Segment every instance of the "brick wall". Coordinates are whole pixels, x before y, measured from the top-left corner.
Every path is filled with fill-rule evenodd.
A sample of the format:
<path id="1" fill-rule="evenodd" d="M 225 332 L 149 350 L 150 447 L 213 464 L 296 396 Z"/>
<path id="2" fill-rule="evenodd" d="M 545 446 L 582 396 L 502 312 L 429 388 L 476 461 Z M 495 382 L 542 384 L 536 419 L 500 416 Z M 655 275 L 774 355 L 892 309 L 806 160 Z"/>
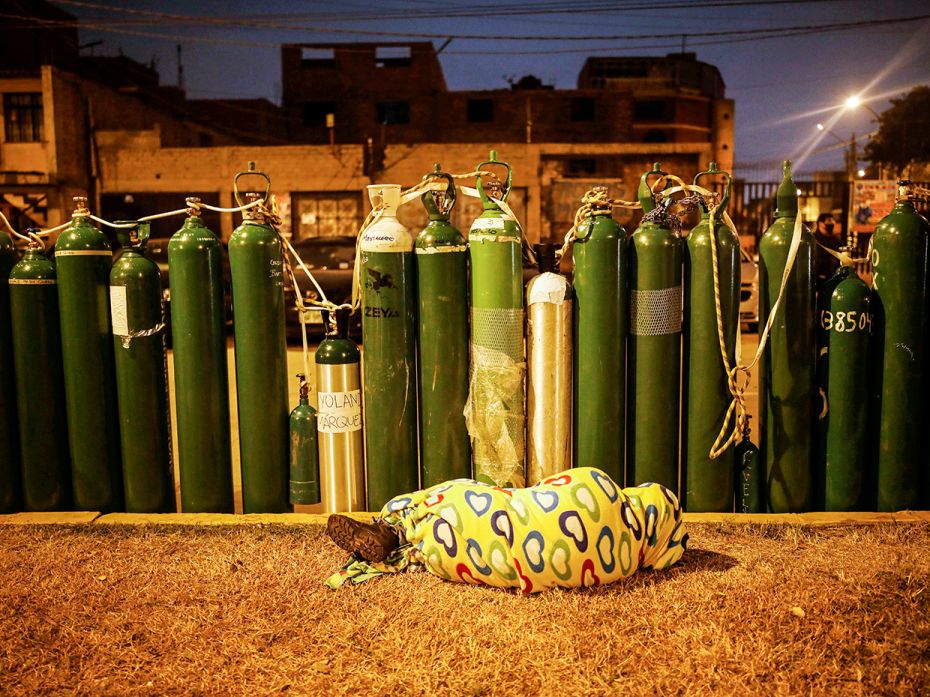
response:
<path id="1" fill-rule="evenodd" d="M 246 170 L 248 161 L 255 160 L 258 169 L 267 173 L 272 180 L 272 193 L 289 194 L 293 192 L 360 190 L 369 182 L 362 175 L 363 152 L 361 146 L 289 146 L 180 148 L 126 147 L 126 142 L 102 133 L 100 153 L 101 182 L 104 193 L 189 192 L 217 192 L 220 205 L 227 207 L 235 206 L 232 185 L 236 173 Z M 258 177 L 243 177 L 240 184 L 243 192 L 265 187 Z M 229 215 L 222 217 L 222 237 L 227 240 L 235 224 Z M 137 142 L 152 144 L 152 135 L 136 134 Z M 184 207 L 183 197 L 179 197 L 177 207 Z"/>

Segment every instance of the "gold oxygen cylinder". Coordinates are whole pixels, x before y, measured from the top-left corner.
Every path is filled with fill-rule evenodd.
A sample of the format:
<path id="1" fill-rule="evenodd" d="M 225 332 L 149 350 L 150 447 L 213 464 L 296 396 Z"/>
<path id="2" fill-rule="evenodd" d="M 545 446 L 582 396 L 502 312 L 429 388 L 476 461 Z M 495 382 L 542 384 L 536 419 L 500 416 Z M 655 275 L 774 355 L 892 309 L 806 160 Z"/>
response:
<path id="1" fill-rule="evenodd" d="M 528 398 L 527 402 L 529 455 L 527 470 L 527 485 L 531 486 L 572 466 L 571 441 L 572 388 L 572 289 L 567 279 L 558 273 L 557 246 L 552 244 L 538 244 L 534 246 L 540 274 L 527 283 L 528 333 Z"/>
<path id="2" fill-rule="evenodd" d="M 317 421 L 319 456 L 324 510 L 329 513 L 364 511 L 366 506 L 365 491 L 360 372 L 360 351 L 348 335 L 350 310 L 342 308 L 335 311 L 335 322 L 330 318 L 327 336 L 320 344 L 315 354 L 317 401 L 318 408 Z"/>

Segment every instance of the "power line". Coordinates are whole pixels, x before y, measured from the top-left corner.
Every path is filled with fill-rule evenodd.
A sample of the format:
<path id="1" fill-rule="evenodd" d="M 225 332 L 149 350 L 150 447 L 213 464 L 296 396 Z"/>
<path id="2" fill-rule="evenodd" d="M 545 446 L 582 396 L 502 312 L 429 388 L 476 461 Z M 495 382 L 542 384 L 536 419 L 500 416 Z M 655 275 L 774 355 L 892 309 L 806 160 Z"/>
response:
<path id="1" fill-rule="evenodd" d="M 651 39 L 665 39 L 669 37 L 669 32 L 658 34 L 584 35 L 578 36 L 556 35 L 503 35 L 403 32 L 392 32 L 380 30 L 345 29 L 307 25 L 299 25 L 261 20 L 245 20 L 233 17 L 199 16 L 160 12 L 130 8 L 118 8 L 98 3 L 79 0 L 55 0 L 57 3 L 158 19 L 160 24 L 180 22 L 200 27 L 204 25 L 228 27 L 232 26 L 330 34 L 431 39 L 450 39 L 481 41 L 582 41 L 615 40 L 631 41 Z M 803 32 L 839 30 L 881 26 L 918 21 L 930 18 L 930 14 L 914 16 L 849 22 L 769 27 L 721 31 L 689 32 L 688 37 L 711 37 L 737 35 L 760 35 L 794 31 Z M 664 5 L 649 4 L 648 9 L 659 7 L 672 7 L 672 2 Z M 716 0 L 720 2 L 741 2 L 746 5 L 745 0 Z M 766 0 L 766 2 L 792 2 L 796 0 Z M 712 6 L 715 0 L 709 0 L 703 6 Z M 755 6 L 762 3 L 747 3 Z"/>
<path id="2" fill-rule="evenodd" d="M 249 39 L 210 37 L 199 35 L 169 34 L 150 31 L 110 28 L 107 24 L 100 25 L 90 22 L 65 21 L 40 19 L 34 17 L 4 13 L 0 13 L 0 18 L 26 20 L 23 24 L 18 25 L 7 23 L 6 27 L 10 29 L 24 28 L 35 29 L 58 29 L 63 28 L 92 29 L 100 32 L 164 40 L 173 42 L 182 41 L 220 45 L 229 45 L 253 48 L 273 48 L 280 49 L 281 42 L 258 41 Z"/>
<path id="3" fill-rule="evenodd" d="M 386 10 L 379 7 L 377 12 L 340 12 L 240 15 L 238 21 L 282 21 L 287 23 L 302 22 L 364 22 L 397 18 L 401 19 L 495 17 L 559 14 L 610 14 L 620 12 L 680 9 L 702 9 L 712 7 L 754 7 L 845 2 L 850 0 L 709 0 L 697 3 L 689 0 L 671 0 L 651 2 L 640 0 L 630 0 L 624 2 L 597 0 L 574 2 L 530 3 L 511 6 L 491 5 L 487 4 L 456 8 L 446 7 L 433 7 L 417 10 L 403 8 Z M 60 4 L 144 16 L 154 16 L 161 13 L 145 10 L 135 10 L 79 0 L 57 0 Z"/>
<path id="4" fill-rule="evenodd" d="M 8 24 L 8 28 L 43 28 L 35 25 L 40 24 L 50 29 L 71 26 L 103 32 L 175 42 L 181 41 L 219 45 L 230 45 L 254 48 L 280 48 L 281 43 L 250 39 L 211 37 L 200 34 L 195 35 L 175 34 L 124 28 L 114 28 L 108 25 L 91 22 L 76 22 L 41 19 L 19 15 L 0 13 L 1 18 L 29 20 L 22 25 Z M 698 41 L 688 40 L 688 46 L 711 46 L 794 37 L 826 32 L 868 28 L 874 22 L 859 22 L 841 26 L 827 25 L 813 25 L 809 28 L 783 31 L 773 29 L 721 32 L 713 34 L 719 36 L 737 35 L 735 38 Z M 561 54 L 590 54 L 610 52 L 616 55 L 628 55 L 648 50 L 677 48 L 680 44 L 676 41 L 667 43 L 640 45 L 624 48 L 607 46 L 566 49 L 508 50 L 453 50 L 444 52 L 445 55 L 538 55 Z M 884 25 L 915 21 L 930 17 L 926 15 L 892 20 L 877 20 Z M 755 34 L 748 36 L 738 36 L 752 31 L 771 32 L 767 35 Z M 625 36 L 626 41 L 644 40 L 649 37 Z M 347 43 L 345 50 L 352 50 Z M 685 34 L 690 37 L 696 34 Z"/>
<path id="5" fill-rule="evenodd" d="M 615 1 L 608 2 L 563 2 L 524 3 L 519 5 L 503 6 L 499 4 L 473 4 L 466 8 L 435 7 L 419 10 L 404 8 L 385 10 L 378 5 L 378 12 L 372 15 L 336 13 L 285 13 L 272 16 L 285 21 L 348 21 L 380 19 L 397 16 L 407 19 L 429 17 L 477 17 L 552 14 L 577 14 L 581 12 L 605 14 L 609 13 L 642 10 L 687 9 L 702 9 L 706 7 L 760 6 L 794 4 L 818 4 L 850 1 L 846 0 L 709 0 L 705 1 L 661 0 L 646 3 L 641 0 Z M 242 15 L 243 18 L 254 19 L 268 18 L 268 15 Z"/>
<path id="6" fill-rule="evenodd" d="M 594 47 L 563 49 L 511 50 L 454 50 L 446 51 L 445 55 L 539 55 L 562 54 L 589 54 L 604 52 L 609 52 L 619 55 L 629 55 L 652 49 L 680 49 L 681 41 L 674 41 L 669 43 L 645 45 L 641 44 L 625 49 L 618 49 L 614 47 Z M 809 29 L 783 32 L 767 35 L 739 36 L 727 39 L 696 41 L 689 39 L 694 34 L 682 34 L 688 37 L 687 47 L 712 46 L 786 38 L 837 31 L 843 31 L 838 29 L 809 28 Z"/>

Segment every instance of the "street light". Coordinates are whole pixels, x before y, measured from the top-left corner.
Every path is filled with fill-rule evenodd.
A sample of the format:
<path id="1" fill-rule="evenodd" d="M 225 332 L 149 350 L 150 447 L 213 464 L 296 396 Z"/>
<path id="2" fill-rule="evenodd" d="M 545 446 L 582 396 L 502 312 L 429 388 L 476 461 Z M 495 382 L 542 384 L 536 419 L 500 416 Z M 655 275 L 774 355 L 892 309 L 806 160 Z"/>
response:
<path id="1" fill-rule="evenodd" d="M 845 108 L 850 110 L 863 107 L 871 113 L 876 119 L 880 118 L 878 113 L 871 107 L 867 103 L 863 101 L 859 95 L 850 95 L 844 102 Z"/>
<path id="2" fill-rule="evenodd" d="M 819 131 L 828 133 L 842 145 L 848 145 L 848 141 L 845 140 L 840 137 L 833 131 L 825 126 L 821 123 L 817 123 L 816 126 Z"/>

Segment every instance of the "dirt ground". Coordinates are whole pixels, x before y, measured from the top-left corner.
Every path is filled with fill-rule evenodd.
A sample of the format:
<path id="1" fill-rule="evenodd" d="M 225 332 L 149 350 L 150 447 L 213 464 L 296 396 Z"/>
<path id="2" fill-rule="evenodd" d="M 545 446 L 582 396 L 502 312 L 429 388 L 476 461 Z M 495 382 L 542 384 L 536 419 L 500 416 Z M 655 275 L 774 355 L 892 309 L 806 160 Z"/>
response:
<path id="1" fill-rule="evenodd" d="M 8 526 L 0 529 L 0 693 L 7 695 L 64 694 L 489 694 L 771 694 L 930 695 L 930 524 L 890 525 L 810 529 L 793 526 L 691 525 L 691 546 L 680 564 L 664 572 L 640 573 L 625 582 L 597 589 L 549 592 L 533 596 L 444 582 L 424 572 L 385 577 L 334 592 L 321 585 L 324 578 L 342 565 L 345 556 L 316 527 Z"/>

